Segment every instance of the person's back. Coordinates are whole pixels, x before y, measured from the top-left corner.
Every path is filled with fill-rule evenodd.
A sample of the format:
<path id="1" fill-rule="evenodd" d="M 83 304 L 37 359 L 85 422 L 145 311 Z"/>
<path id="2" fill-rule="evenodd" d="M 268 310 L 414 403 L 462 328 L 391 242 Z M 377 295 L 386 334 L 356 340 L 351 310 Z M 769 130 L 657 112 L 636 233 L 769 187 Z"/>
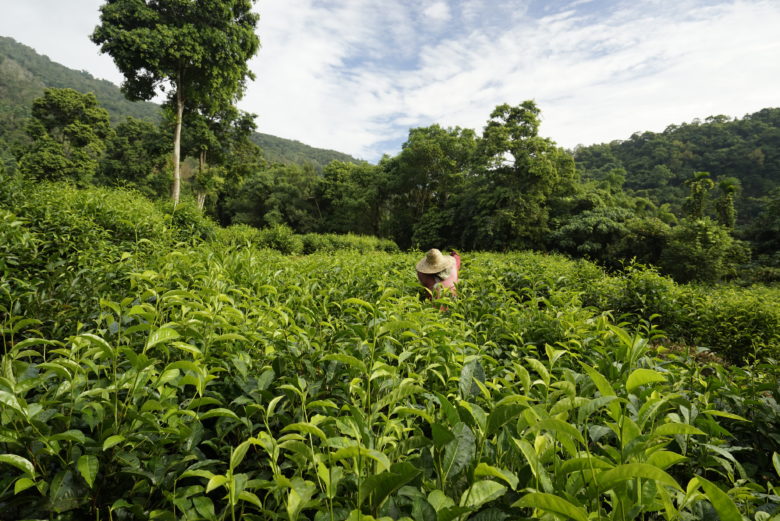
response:
<path id="1" fill-rule="evenodd" d="M 438 297 L 442 296 L 444 290 L 448 291 L 454 294 L 456 285 L 458 281 L 458 276 L 461 264 L 461 260 L 459 255 L 453 251 L 451 255 L 444 255 L 437 249 L 432 249 L 427 252 L 425 257 L 416 264 L 418 280 L 423 286 L 429 290 L 427 298 Z"/>

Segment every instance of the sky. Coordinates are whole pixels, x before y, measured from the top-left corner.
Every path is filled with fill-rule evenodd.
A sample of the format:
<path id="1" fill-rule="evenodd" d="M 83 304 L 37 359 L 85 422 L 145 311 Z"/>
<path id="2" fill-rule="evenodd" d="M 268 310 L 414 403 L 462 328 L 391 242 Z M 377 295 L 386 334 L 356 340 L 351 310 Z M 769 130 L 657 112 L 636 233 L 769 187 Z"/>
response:
<path id="1" fill-rule="evenodd" d="M 385 154 L 396 155 L 411 128 L 437 124 L 482 130 L 494 106 L 534 100 L 542 113 L 540 134 L 567 148 L 628 138 L 636 131 L 662 131 L 668 126 L 720 114 L 738 118 L 763 108 L 780 106 L 780 0 L 258 0 L 254 7 L 261 15 L 257 30 L 262 48 L 249 64 L 255 75 L 238 107 L 257 115 L 258 131 L 349 154 L 373 162 Z M 119 84 L 123 79 L 108 55 L 101 55 L 88 36 L 99 22 L 100 0 L 0 0 L 0 35 L 9 36 L 64 65 Z"/>

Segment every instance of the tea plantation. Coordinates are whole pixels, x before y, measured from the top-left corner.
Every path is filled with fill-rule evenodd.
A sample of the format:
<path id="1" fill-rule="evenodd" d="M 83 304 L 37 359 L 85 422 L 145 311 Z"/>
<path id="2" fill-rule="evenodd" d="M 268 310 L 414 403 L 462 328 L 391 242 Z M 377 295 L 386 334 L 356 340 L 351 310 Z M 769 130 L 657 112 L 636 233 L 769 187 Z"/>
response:
<path id="1" fill-rule="evenodd" d="M 126 191 L 7 183 L 0 190 L 0 518 L 70 520 L 467 520 L 780 520 L 780 419 L 777 356 L 780 345 L 780 289 L 682 286 L 638 264 L 611 275 L 592 263 L 532 252 L 464 253 L 458 296 L 431 303 L 421 298 L 413 266 L 422 254 L 391 252 L 393 246 L 365 239 L 299 238 L 284 230 L 219 229 L 186 205 L 166 209 Z"/>

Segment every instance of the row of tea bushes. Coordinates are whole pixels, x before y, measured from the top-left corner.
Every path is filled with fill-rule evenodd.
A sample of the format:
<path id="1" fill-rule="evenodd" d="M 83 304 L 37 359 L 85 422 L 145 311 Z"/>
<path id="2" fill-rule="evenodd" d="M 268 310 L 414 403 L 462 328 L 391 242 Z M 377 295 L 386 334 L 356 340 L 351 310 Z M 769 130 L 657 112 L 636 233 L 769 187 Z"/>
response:
<path id="1" fill-rule="evenodd" d="M 763 519 L 779 514 L 780 496 L 771 457 L 777 446 L 777 372 L 770 367 L 729 368 L 654 349 L 647 339 L 657 331 L 616 326 L 609 314 L 580 304 L 582 296 L 563 280 L 586 280 L 596 273 L 590 266 L 535 254 L 465 256 L 460 295 L 432 304 L 417 299 L 414 263 L 420 255 L 347 252 L 292 257 L 253 248 L 227 248 L 213 241 L 147 258 L 121 291 L 103 294 L 96 304 L 83 303 L 84 323 L 74 335 L 42 338 L 28 331 L 0 360 L 0 511 L 11 518 L 207 520 L 237 519 L 336 520 L 490 520 L 525 519 L 626 520 Z M 508 288 L 498 269 L 510 273 L 559 273 L 543 296 Z M 759 403 L 762 419 L 752 417 Z"/>
<path id="2" fill-rule="evenodd" d="M 217 242 L 234 247 L 251 247 L 261 249 L 272 249 L 290 255 L 311 254 L 317 252 L 333 252 L 341 250 L 352 250 L 360 252 L 399 252 L 398 247 L 393 241 L 370 236 L 365 236 L 350 234 L 295 234 L 292 229 L 285 225 L 277 225 L 262 229 L 258 229 L 247 225 L 237 224 L 219 230 L 216 235 Z"/>
<path id="3" fill-rule="evenodd" d="M 743 287 L 731 285 L 717 285 L 679 284 L 657 272 L 654 268 L 640 265 L 629 265 L 619 274 L 608 274 L 593 263 L 582 260 L 571 260 L 561 255 L 520 252 L 489 259 L 493 276 L 520 301 L 531 299 L 574 299 L 583 306 L 611 313 L 616 321 L 625 321 L 637 325 L 651 321 L 675 342 L 692 347 L 709 349 L 725 360 L 734 363 L 742 363 L 755 358 L 767 360 L 780 358 L 780 288 L 763 286 Z"/>

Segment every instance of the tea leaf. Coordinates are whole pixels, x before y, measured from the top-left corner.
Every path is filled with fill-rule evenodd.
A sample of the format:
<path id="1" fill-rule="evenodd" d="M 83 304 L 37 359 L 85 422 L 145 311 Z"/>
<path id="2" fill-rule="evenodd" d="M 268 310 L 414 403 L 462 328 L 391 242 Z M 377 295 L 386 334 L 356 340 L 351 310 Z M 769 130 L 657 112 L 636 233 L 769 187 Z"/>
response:
<path id="1" fill-rule="evenodd" d="M 652 432 L 653 436 L 683 435 L 706 435 L 706 433 L 691 425 L 682 423 L 670 422 L 671 423 L 666 423 L 659 426 Z"/>
<path id="2" fill-rule="evenodd" d="M 461 495 L 460 506 L 475 510 L 490 501 L 502 496 L 507 491 L 506 487 L 490 480 L 482 480 L 474 483 Z"/>
<path id="3" fill-rule="evenodd" d="M 519 500 L 512 504 L 512 507 L 519 508 L 533 508 L 563 515 L 576 521 L 588 521 L 588 516 L 586 511 L 582 508 L 573 504 L 566 500 L 555 495 L 545 493 L 533 492 L 524 496 Z"/>
<path id="4" fill-rule="evenodd" d="M 24 472 L 31 477 L 35 477 L 35 472 L 33 464 L 28 460 L 20 456 L 13 454 L 0 454 L 0 463 L 5 463 L 16 467 Z"/>
<path id="5" fill-rule="evenodd" d="M 653 383 L 666 382 L 666 377 L 657 371 L 651 369 L 639 368 L 633 371 L 629 376 L 626 383 L 626 390 L 630 393 L 634 391 L 637 387 Z"/>
<path id="6" fill-rule="evenodd" d="M 149 336 L 145 347 L 144 352 L 149 349 L 160 343 L 179 338 L 179 333 L 175 330 L 169 327 L 160 327 L 160 328 L 152 332 Z"/>
<path id="7" fill-rule="evenodd" d="M 84 479 L 91 488 L 93 485 L 98 472 L 99 464 L 98 458 L 92 455 L 81 455 L 77 462 L 77 468 Z"/>
<path id="8" fill-rule="evenodd" d="M 712 504 L 722 521 L 742 521 L 743 518 L 733 500 L 715 484 L 700 476 L 696 476 L 696 478 L 706 493 L 708 499 Z"/>
<path id="9" fill-rule="evenodd" d="M 668 474 L 659 468 L 649 464 L 643 463 L 628 463 L 616 467 L 598 474 L 597 478 L 597 482 L 601 490 L 610 490 L 620 482 L 638 478 L 650 479 L 677 489 L 682 490 L 678 483 Z"/>

